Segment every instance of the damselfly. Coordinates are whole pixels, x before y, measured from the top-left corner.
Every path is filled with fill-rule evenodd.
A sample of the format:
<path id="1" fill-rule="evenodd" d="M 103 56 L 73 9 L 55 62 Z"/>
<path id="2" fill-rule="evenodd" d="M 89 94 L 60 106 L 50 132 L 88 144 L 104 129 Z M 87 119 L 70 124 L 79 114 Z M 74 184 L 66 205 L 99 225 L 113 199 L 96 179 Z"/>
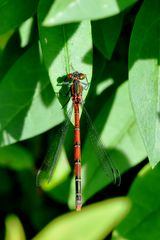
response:
<path id="1" fill-rule="evenodd" d="M 88 89 L 88 81 L 86 75 L 82 73 L 77 72 L 73 72 L 68 74 L 65 80 L 60 85 L 68 85 L 69 87 L 72 100 L 72 105 L 68 112 L 68 116 L 63 125 L 61 129 L 61 137 L 58 144 L 55 152 L 49 157 L 45 160 L 37 175 L 37 184 L 45 179 L 47 179 L 49 183 L 52 177 L 55 166 L 59 157 L 61 148 L 64 142 L 65 137 L 70 123 L 73 110 L 74 110 L 74 162 L 75 184 L 75 194 L 76 210 L 80 212 L 82 205 L 81 179 L 81 147 L 80 124 L 80 108 L 81 106 L 84 114 L 85 114 L 88 125 L 90 130 L 89 132 L 93 141 L 95 142 L 94 147 L 98 154 L 98 158 L 101 162 L 105 171 L 107 176 L 113 181 L 119 183 L 120 181 L 120 175 L 118 169 L 114 165 L 109 156 L 105 150 L 103 145 L 94 126 L 88 113 L 84 105 L 84 102 L 82 97 L 83 89 Z M 85 82 L 82 80 L 86 80 Z"/>

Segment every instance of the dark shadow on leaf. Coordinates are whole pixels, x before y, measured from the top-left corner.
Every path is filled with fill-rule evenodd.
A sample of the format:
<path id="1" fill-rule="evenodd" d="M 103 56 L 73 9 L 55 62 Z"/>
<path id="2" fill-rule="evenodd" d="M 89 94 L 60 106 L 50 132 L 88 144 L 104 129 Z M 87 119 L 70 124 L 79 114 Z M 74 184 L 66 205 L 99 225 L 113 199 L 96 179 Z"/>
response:
<path id="1" fill-rule="evenodd" d="M 101 118 L 101 122 L 99 122 L 98 129 L 99 134 L 101 133 L 109 115 L 110 111 L 111 111 L 113 102 L 116 95 L 116 92 L 121 83 L 127 80 L 127 72 L 128 70 L 127 63 L 120 67 L 119 66 L 119 62 L 114 60 L 115 56 L 114 55 L 112 60 L 110 61 L 106 60 L 102 54 L 95 48 L 94 47 L 94 52 L 93 73 L 93 77 L 88 96 L 87 97 L 85 101 L 86 103 L 86 107 L 91 117 L 92 121 L 94 121 L 102 110 L 106 104 L 106 102 L 108 103 L 106 108 L 103 112 L 103 118 Z M 99 94 L 97 94 L 97 89 L 99 85 L 100 84 L 106 81 L 108 80 L 106 79 L 112 79 L 113 81 L 112 85 L 103 89 L 103 91 Z M 82 121 L 82 125 L 85 130 L 86 126 L 85 126 Z"/>
<path id="2" fill-rule="evenodd" d="M 85 55 L 86 56 L 84 56 L 82 61 L 87 64 L 91 64 L 91 60 L 92 50 L 91 48 Z"/>
<path id="3" fill-rule="evenodd" d="M 45 33 L 47 37 L 45 41 L 47 42 L 44 42 L 43 40 L 42 45 L 43 43 L 45 48 L 47 45 L 45 44 L 51 44 L 47 47 L 49 47 L 49 55 L 48 53 L 45 59 L 45 63 L 47 67 L 48 70 L 50 66 L 54 61 L 58 55 L 61 50 L 65 47 L 65 45 L 69 40 L 78 28 L 79 27 L 79 23 L 75 23 L 73 24 L 67 24 L 58 26 L 50 27 L 40 27 L 42 28 L 41 31 Z M 55 36 L 54 43 L 53 40 L 53 36 Z M 66 64 L 71 64 L 67 62 L 66 62 Z M 45 52 L 44 55 L 45 57 Z M 66 73 L 67 75 L 67 72 Z"/>
<path id="4" fill-rule="evenodd" d="M 94 160 L 90 161 L 88 160 L 86 163 L 86 156 L 84 156 L 83 160 L 86 167 L 87 174 L 87 178 L 85 181 L 85 186 L 83 191 L 84 199 L 84 200 L 89 198 L 90 197 L 91 197 L 98 192 L 104 190 L 104 195 L 107 199 L 107 196 L 110 197 L 109 192 L 107 193 L 108 186 L 110 185 L 116 189 L 114 190 L 118 192 L 120 188 L 126 184 L 124 181 L 123 174 L 130 169 L 133 169 L 133 163 L 130 163 L 130 159 L 121 151 L 120 151 L 115 148 L 116 149 L 106 149 L 111 158 L 113 163 L 115 163 L 115 164 L 121 175 L 121 179 L 120 184 L 114 184 L 110 178 L 109 177 L 105 170 L 96 157 L 94 157 Z M 140 163 L 141 167 L 143 167 L 149 161 L 145 161 Z M 133 178 L 136 176 L 132 176 L 132 180 L 133 182 Z M 94 166 L 94 170 L 93 172 L 93 167 L 91 166 Z M 87 150 L 91 152 L 89 149 Z"/>
<path id="5" fill-rule="evenodd" d="M 56 26 L 47 27 L 43 26 L 43 22 L 53 2 L 54 1 L 50 0 L 46 2 L 41 1 L 39 7 L 39 22 L 41 35 L 46 39 L 42 39 L 41 41 L 42 47 L 42 49 L 47 47 L 49 50 L 49 54 L 46 55 L 48 56 L 45 56 L 46 52 L 44 52 L 45 62 L 48 70 L 50 66 L 56 58 L 60 51 L 64 48 L 66 48 L 66 44 L 78 28 L 80 23 L 75 23 L 67 24 Z M 65 64 L 73 64 L 71 63 L 65 62 L 67 63 Z"/>
<path id="6" fill-rule="evenodd" d="M 119 1 L 118 0 L 116 1 L 117 5 L 117 8 L 119 5 L 119 9 L 121 13 L 126 5 L 126 2 L 124 1 Z M 137 3 L 137 5 L 142 3 L 142 1 L 138 1 L 138 3 L 135 1 L 136 2 L 130 5 L 129 5 L 128 9 L 129 8 L 136 6 Z M 140 3 L 139 4 L 139 2 L 140 2 Z"/>
<path id="7" fill-rule="evenodd" d="M 85 206 L 86 205 L 99 201 L 115 197 L 120 196 L 126 196 L 131 186 L 139 171 L 148 163 L 148 159 L 145 159 L 145 160 L 141 162 L 135 166 L 130 166 L 126 171 L 121 174 L 121 184 L 118 186 L 112 183 L 108 184 L 100 190 L 93 195 L 90 199 L 85 202 Z M 123 160 L 123 155 L 119 153 L 118 155 L 120 154 Z M 126 163 L 126 167 L 128 166 L 127 161 L 125 161 Z M 125 155 L 124 158 L 125 160 Z"/>
<path id="8" fill-rule="evenodd" d="M 62 84 L 65 80 L 66 79 L 66 75 L 63 76 L 58 78 L 57 81 L 57 86 L 61 87 L 60 88 L 58 94 L 57 92 L 57 96 L 62 107 L 63 108 L 66 110 L 67 108 L 67 104 L 70 99 L 70 87 L 68 85 Z"/>
<path id="9" fill-rule="evenodd" d="M 16 61 L 25 51 L 25 49 L 22 49 L 20 46 L 20 37 L 18 32 L 15 32 L 10 38 L 8 41 L 7 45 L 6 45 L 4 50 L 3 50 L 1 59 L 0 68 L 0 80 L 2 80 L 2 79 L 12 66 Z"/>

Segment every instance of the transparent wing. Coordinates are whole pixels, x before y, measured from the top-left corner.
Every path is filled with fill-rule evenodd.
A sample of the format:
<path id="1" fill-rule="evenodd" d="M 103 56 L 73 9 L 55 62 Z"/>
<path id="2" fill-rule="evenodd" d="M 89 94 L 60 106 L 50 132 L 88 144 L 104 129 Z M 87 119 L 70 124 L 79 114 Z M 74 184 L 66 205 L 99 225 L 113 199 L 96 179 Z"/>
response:
<path id="1" fill-rule="evenodd" d="M 98 158 L 99 159 L 106 174 L 115 184 L 120 185 L 121 179 L 119 170 L 117 169 L 115 165 L 111 159 L 109 155 L 106 151 L 100 138 L 99 137 L 99 136 L 96 129 L 93 124 L 91 119 L 84 105 L 85 104 L 82 104 L 83 112 L 85 115 L 87 122 L 89 131 L 89 135 L 92 143 L 97 154 Z"/>
<path id="2" fill-rule="evenodd" d="M 50 182 L 58 159 L 60 154 L 61 148 L 64 142 L 68 128 L 70 124 L 70 120 L 72 115 L 73 110 L 73 106 L 72 105 L 68 112 L 68 119 L 67 117 L 64 123 L 57 133 L 53 140 L 53 142 L 49 148 L 49 150 L 42 165 L 37 174 L 36 181 L 36 185 L 39 186 L 45 181 L 48 181 L 48 183 Z"/>

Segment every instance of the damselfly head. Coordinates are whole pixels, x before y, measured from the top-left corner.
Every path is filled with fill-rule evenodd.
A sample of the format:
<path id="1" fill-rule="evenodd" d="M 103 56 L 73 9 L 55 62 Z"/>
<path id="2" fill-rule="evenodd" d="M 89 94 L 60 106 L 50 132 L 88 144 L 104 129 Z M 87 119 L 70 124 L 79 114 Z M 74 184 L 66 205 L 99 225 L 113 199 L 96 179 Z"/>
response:
<path id="1" fill-rule="evenodd" d="M 79 71 L 74 71 L 76 72 L 70 73 L 68 74 L 67 77 L 69 80 L 82 80 L 86 78 L 86 75 L 82 73 L 77 72 Z"/>
<path id="2" fill-rule="evenodd" d="M 73 75 L 74 74 L 70 73 L 68 74 L 67 75 L 67 79 L 72 80 L 73 80 Z"/>
<path id="3" fill-rule="evenodd" d="M 79 79 L 82 80 L 86 78 L 86 74 L 80 73 L 79 75 Z"/>

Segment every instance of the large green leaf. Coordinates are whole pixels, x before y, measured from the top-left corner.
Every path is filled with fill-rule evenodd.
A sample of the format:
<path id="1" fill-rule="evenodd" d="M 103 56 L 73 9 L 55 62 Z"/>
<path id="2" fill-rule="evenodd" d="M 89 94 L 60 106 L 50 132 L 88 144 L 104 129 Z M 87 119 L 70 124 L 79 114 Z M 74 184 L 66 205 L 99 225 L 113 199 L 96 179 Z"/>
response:
<path id="1" fill-rule="evenodd" d="M 43 132 L 59 123 L 63 120 L 63 115 L 61 110 L 60 112 L 60 105 L 56 99 L 52 90 L 48 76 L 44 67 L 40 62 L 39 52 L 37 44 L 28 50 L 13 66 L 8 72 L 0 83 L 0 100 L 1 98 L 0 107 L 0 145 L 6 145 L 21 140 L 32 137 Z"/>
<path id="2" fill-rule="evenodd" d="M 5 167 L 12 168 L 10 169 L 18 170 L 31 169 L 33 166 L 33 159 L 31 154 L 26 150 L 20 146 L 16 145 L 10 145 L 12 146 L 8 146 L 0 148 L 0 166 Z"/>
<path id="3" fill-rule="evenodd" d="M 13 28 L 15 28 L 28 18 L 32 16 L 36 11 L 38 3 L 38 0 L 29 0 L 25 1 L 19 0 L 14 0 L 14 5 L 12 0 L 0 0 L 0 34 L 2 34 L 12 29 Z"/>
<path id="4" fill-rule="evenodd" d="M 123 20 L 123 15 L 121 14 L 119 14 L 112 17 L 96 21 L 93 22 L 92 25 L 93 41 L 95 45 L 104 56 L 108 59 L 112 58 L 112 54 L 116 45 L 121 29 Z"/>
<path id="5" fill-rule="evenodd" d="M 147 240 L 158 239 L 160 238 L 160 234 L 159 230 L 160 226 L 160 216 L 159 212 L 160 206 L 160 186 L 159 182 L 160 172 L 160 168 L 159 166 L 153 170 L 147 165 L 144 169 L 141 170 L 132 186 L 128 195 L 132 202 L 132 207 L 130 213 L 115 231 L 112 238 L 116 240 L 121 239 L 139 240 L 143 239 Z"/>
<path id="6" fill-rule="evenodd" d="M 137 17 L 133 31 L 131 40 L 129 56 L 129 86 L 133 108 L 135 113 L 137 122 L 149 157 L 150 162 L 153 167 L 160 161 L 160 102 L 159 98 L 160 92 L 159 84 L 160 78 L 160 69 L 159 65 L 160 57 L 160 53 L 159 49 L 160 43 L 160 30 L 160 6 L 158 0 L 152 2 L 146 0 L 143 4 Z"/>
<path id="7" fill-rule="evenodd" d="M 50 240 L 57 239 L 55 240 L 71 239 L 69 240 L 78 239 L 92 240 L 95 239 L 104 239 L 111 231 L 115 226 L 121 222 L 128 212 L 130 208 L 130 202 L 125 198 L 117 198 L 91 205 L 91 206 L 84 208 L 82 212 L 78 213 L 74 212 L 67 214 L 56 219 L 49 223 L 38 235 L 33 238 L 33 240 L 40 240 L 45 239 Z"/>
<path id="8" fill-rule="evenodd" d="M 130 0 L 126 1 L 122 0 L 116 1 L 118 0 L 86 0 L 88 1 L 82 0 L 78 1 L 70 0 L 55 0 L 49 10 L 48 14 L 45 19 L 44 21 L 44 25 L 47 26 L 51 26 L 59 24 L 72 22 L 76 22 L 87 19 L 92 20 L 94 20 L 112 16 L 117 14 L 119 13 L 136 2 L 138 0 Z"/>
<path id="9" fill-rule="evenodd" d="M 84 21 L 78 24 L 73 24 L 63 25 L 55 27 L 42 27 L 42 21 L 47 9 L 46 0 L 41 1 L 41 5 L 40 3 L 38 14 L 39 12 L 39 27 L 40 37 L 43 55 L 45 64 L 49 73 L 50 79 L 53 86 L 55 92 L 59 93 L 60 89 L 59 82 L 63 81 L 67 73 L 74 71 L 78 71 L 86 74 L 89 81 L 90 81 L 92 72 L 92 46 L 91 27 L 89 21 Z M 66 102 L 66 98 L 62 97 L 61 100 Z M 84 96 L 85 98 L 86 94 L 85 92 Z"/>
<path id="10" fill-rule="evenodd" d="M 139 134 L 136 124 L 133 112 L 131 106 L 129 98 L 128 89 L 128 82 L 126 82 L 118 88 L 116 93 L 110 100 L 105 102 L 102 109 L 97 118 L 95 122 L 95 126 L 97 126 L 97 130 L 99 133 L 104 144 L 104 147 L 108 149 L 109 154 L 112 160 L 117 166 L 121 173 L 143 160 L 146 156 L 146 152 L 144 148 L 143 143 Z M 94 148 L 88 136 L 83 146 L 82 157 L 82 184 L 83 200 L 84 202 L 94 194 L 108 184 L 111 181 L 107 177 L 102 165 L 101 161 L 98 161 L 96 151 L 95 153 Z M 73 177 L 70 193 L 69 204 L 71 208 L 74 208 L 74 193 L 75 189 L 74 185 L 74 179 Z M 115 98 L 113 102 L 113 97 Z M 103 126 L 103 129 L 100 127 Z"/>
<path id="11" fill-rule="evenodd" d="M 7 216 L 5 223 L 6 227 L 5 238 L 5 240 L 24 240 L 26 239 L 23 227 L 20 221 L 17 217 L 18 216 L 12 215 L 8 215 L 10 216 Z"/>

